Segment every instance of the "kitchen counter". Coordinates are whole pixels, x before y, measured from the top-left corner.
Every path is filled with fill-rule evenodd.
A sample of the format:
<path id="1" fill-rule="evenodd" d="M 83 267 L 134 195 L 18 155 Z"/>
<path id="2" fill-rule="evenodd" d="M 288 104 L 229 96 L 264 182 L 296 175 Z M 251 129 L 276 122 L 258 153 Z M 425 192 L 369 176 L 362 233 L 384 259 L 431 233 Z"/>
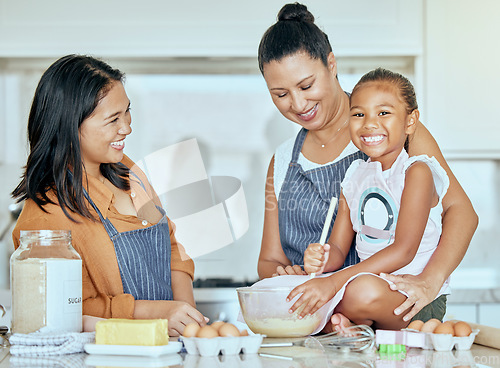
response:
<path id="1" fill-rule="evenodd" d="M 465 351 L 437 352 L 432 350 L 410 349 L 404 357 L 398 356 L 385 356 L 376 352 L 362 353 L 323 352 L 298 346 L 274 348 L 261 348 L 258 354 L 244 354 L 229 356 L 205 357 L 183 354 L 173 354 L 155 358 L 115 356 L 102 356 L 82 354 L 78 354 L 47 358 L 47 364 L 51 360 L 52 364 L 43 365 L 49 367 L 65 367 L 78 368 L 103 366 L 110 367 L 145 367 L 226 368 L 263 368 L 267 367 L 282 368 L 317 368 L 343 366 L 352 367 L 410 367 L 414 368 L 425 367 L 451 367 L 455 366 L 478 367 L 500 367 L 500 350 L 474 344 L 470 350 Z M 42 361 L 18 364 L 10 356 L 7 348 L 0 348 L 0 368 L 17 367 L 38 367 L 42 366 Z M 265 342 L 273 342 L 277 339 L 265 339 Z"/>

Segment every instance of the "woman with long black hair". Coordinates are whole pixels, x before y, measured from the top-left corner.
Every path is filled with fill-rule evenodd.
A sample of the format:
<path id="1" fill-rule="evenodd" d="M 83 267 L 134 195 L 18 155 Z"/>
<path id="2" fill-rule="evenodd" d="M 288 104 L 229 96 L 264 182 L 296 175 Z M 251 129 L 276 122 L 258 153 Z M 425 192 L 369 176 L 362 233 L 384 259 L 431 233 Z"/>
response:
<path id="1" fill-rule="evenodd" d="M 154 191 L 144 174 L 123 152 L 126 138 L 131 132 L 130 102 L 124 88 L 124 74 L 98 59 L 80 55 L 68 55 L 54 62 L 42 76 L 35 93 L 28 121 L 28 133 L 30 152 L 21 182 L 11 194 L 25 204 L 13 232 L 14 245 L 19 247 L 20 230 L 71 230 L 73 248 L 81 255 L 83 266 L 83 314 L 105 318 L 168 318 L 170 335 L 180 335 L 187 323 L 194 322 L 204 325 L 207 321 L 195 307 L 192 286 L 195 265 L 175 239 L 174 226 L 166 216 Z"/>

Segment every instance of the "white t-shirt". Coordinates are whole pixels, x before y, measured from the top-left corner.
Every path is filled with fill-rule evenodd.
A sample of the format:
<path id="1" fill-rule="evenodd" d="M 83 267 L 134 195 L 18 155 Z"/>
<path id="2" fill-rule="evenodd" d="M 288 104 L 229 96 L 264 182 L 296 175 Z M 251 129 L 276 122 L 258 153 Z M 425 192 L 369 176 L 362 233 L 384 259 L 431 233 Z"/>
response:
<path id="1" fill-rule="evenodd" d="M 414 162 L 422 162 L 427 164 L 432 173 L 436 190 L 439 197 L 437 205 L 431 208 L 425 230 L 415 256 L 409 264 L 392 273 L 397 274 L 409 274 L 416 275 L 422 272 L 438 245 L 442 229 L 442 199 L 445 195 L 449 186 L 449 179 L 445 171 L 434 157 L 423 155 L 409 157 L 404 149 L 389 170 L 382 171 L 381 162 L 357 160 L 353 162 L 347 171 L 342 186 L 342 190 L 350 210 L 351 222 L 356 233 L 356 249 L 361 261 L 366 259 L 393 243 L 404 187 L 406 171 Z M 449 294 L 448 279 L 441 289 L 440 294 Z"/>

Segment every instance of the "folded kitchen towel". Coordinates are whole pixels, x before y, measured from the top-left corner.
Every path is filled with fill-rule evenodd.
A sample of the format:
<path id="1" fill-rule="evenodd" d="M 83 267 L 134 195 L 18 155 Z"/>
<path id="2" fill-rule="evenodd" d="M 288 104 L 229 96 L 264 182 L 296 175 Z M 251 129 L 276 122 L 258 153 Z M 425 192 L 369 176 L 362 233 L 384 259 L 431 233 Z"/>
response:
<path id="1" fill-rule="evenodd" d="M 89 356 L 83 352 L 79 354 L 75 354 L 60 356 L 46 356 L 42 357 L 28 356 L 11 356 L 9 360 L 10 367 L 14 368 L 25 368 L 29 367 L 46 368 L 66 368 L 85 367 L 85 359 Z"/>
<path id="2" fill-rule="evenodd" d="M 35 332 L 28 334 L 24 334 L 14 333 L 9 339 L 11 345 L 10 350 L 10 354 L 14 356 L 18 355 L 31 356 L 48 356 L 79 353 L 84 351 L 84 344 L 94 342 L 95 338 L 95 332 L 74 333 L 45 333 Z"/>

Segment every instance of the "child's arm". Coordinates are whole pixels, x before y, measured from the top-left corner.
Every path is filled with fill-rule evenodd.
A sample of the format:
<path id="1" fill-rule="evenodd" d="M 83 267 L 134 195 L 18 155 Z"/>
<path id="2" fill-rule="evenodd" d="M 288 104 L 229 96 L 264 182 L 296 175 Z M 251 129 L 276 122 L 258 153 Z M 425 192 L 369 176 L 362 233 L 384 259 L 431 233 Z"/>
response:
<path id="1" fill-rule="evenodd" d="M 350 211 L 343 193 L 340 198 L 338 211 L 330 237 L 324 247 L 317 243 L 310 244 L 306 250 L 304 256 L 304 270 L 309 274 L 313 272 L 319 274 L 323 272 L 330 272 L 339 269 L 343 264 L 347 255 L 355 234 L 353 230 L 350 218 Z"/>
<path id="2" fill-rule="evenodd" d="M 405 183 L 401 199 L 400 209 L 393 243 L 375 254 L 363 262 L 358 264 L 354 271 L 359 272 L 371 272 L 377 274 L 382 272 L 389 273 L 393 272 L 409 264 L 413 259 L 419 248 L 426 225 L 428 221 L 431 208 L 437 205 L 439 198 L 435 188 L 434 181 L 431 170 L 424 162 L 416 162 L 406 170 Z"/>
<path id="3" fill-rule="evenodd" d="M 416 162 L 406 171 L 405 184 L 402 196 L 400 210 L 397 223 L 394 242 L 364 261 L 340 271 L 326 278 L 310 280 L 292 290 L 288 297 L 291 301 L 296 295 L 303 294 L 290 309 L 294 311 L 303 304 L 307 303 L 300 316 L 314 313 L 330 299 L 334 296 L 350 277 L 362 272 L 371 272 L 377 274 L 384 272 L 389 273 L 404 267 L 412 261 L 419 247 L 428 219 L 431 208 L 437 204 L 438 198 L 430 168 L 424 163 Z"/>

